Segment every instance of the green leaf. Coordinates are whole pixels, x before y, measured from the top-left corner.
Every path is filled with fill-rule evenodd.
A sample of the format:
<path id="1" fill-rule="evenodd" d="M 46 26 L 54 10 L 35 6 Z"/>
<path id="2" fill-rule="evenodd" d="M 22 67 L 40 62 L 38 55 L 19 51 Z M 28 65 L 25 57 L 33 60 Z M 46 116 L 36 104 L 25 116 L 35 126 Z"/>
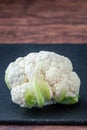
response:
<path id="1" fill-rule="evenodd" d="M 41 84 L 42 95 L 44 96 L 45 100 L 50 100 L 50 91 L 48 85 L 49 87 L 49 84 L 43 80 L 43 85 Z M 41 83 L 41 82 L 40 81 L 40 83 Z"/>
<path id="2" fill-rule="evenodd" d="M 42 76 L 38 70 L 38 68 L 37 68 L 34 79 L 34 86 L 36 94 L 38 105 L 40 107 L 42 107 L 44 104 L 46 100 L 50 100 L 50 95 L 49 84 L 44 80 Z"/>
<path id="3" fill-rule="evenodd" d="M 28 88 L 25 94 L 25 99 L 26 105 L 30 108 L 31 108 L 36 105 L 36 98 L 33 92 L 31 92 Z"/>
<path id="4" fill-rule="evenodd" d="M 29 91 L 25 97 L 26 103 L 29 107 L 35 106 L 34 105 L 39 107 L 43 107 L 45 103 L 45 102 L 50 100 L 50 87 L 49 89 L 50 86 L 49 85 L 43 78 L 40 71 L 40 64 L 38 64 L 35 69 L 35 72 L 33 77 L 30 81 L 29 85 L 31 89 L 30 88 L 30 92 L 32 88 L 33 93 L 31 93 L 31 96 Z M 32 101 L 29 100 L 30 98 L 31 100 Z"/>
<path id="5" fill-rule="evenodd" d="M 44 104 L 44 99 L 42 94 L 41 91 L 39 84 L 35 78 L 35 82 L 34 87 L 36 95 L 38 106 L 38 107 L 42 107 Z"/>
<path id="6" fill-rule="evenodd" d="M 44 80 L 39 70 L 39 65 L 38 65 L 35 70 L 34 76 L 33 77 L 30 81 L 29 84 L 29 88 L 26 92 L 25 95 L 25 99 L 26 105 L 30 108 L 37 106 L 39 107 L 43 107 L 45 103 L 45 101 L 49 101 L 50 99 L 50 91 L 49 87 L 50 87 L 48 83 Z"/>
<path id="7" fill-rule="evenodd" d="M 58 103 L 65 104 L 73 104 L 77 103 L 79 99 L 79 95 L 78 95 L 74 97 L 66 97 L 61 101 Z"/>
<path id="8" fill-rule="evenodd" d="M 7 74 L 5 74 L 5 82 L 9 90 L 11 90 L 11 87 L 7 79 Z"/>

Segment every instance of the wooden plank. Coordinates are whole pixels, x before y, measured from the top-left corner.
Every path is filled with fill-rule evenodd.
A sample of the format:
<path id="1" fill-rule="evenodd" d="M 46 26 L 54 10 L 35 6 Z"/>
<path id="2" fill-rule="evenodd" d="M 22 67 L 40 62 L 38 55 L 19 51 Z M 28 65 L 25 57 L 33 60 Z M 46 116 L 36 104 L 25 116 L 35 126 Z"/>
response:
<path id="1" fill-rule="evenodd" d="M 85 0 L 70 0 L 72 1 L 66 0 L 32 0 L 7 0 L 1 0 L 0 3 L 0 43 L 87 43 L 87 1 Z"/>
<path id="2" fill-rule="evenodd" d="M 23 126 L 13 126 L 9 125 L 11 126 L 0 126 L 0 130 L 87 130 L 87 127 L 85 126 L 40 126 L 36 125 L 38 126 L 35 125 Z"/>
<path id="3" fill-rule="evenodd" d="M 41 25 L 43 26 L 36 25 L 22 26 L 18 25 L 14 26 L 7 26 L 9 25 L 3 26 L 5 25 L 1 26 L 0 27 L 0 42 L 2 43 L 6 42 L 4 43 L 29 43 L 27 42 L 34 43 L 86 43 L 87 41 L 87 28 L 86 30 L 85 25 L 80 26 L 79 24 L 78 26 L 72 25 L 64 25 L 58 24 L 60 25 L 52 24 L 48 25 L 50 24 L 47 25 Z"/>

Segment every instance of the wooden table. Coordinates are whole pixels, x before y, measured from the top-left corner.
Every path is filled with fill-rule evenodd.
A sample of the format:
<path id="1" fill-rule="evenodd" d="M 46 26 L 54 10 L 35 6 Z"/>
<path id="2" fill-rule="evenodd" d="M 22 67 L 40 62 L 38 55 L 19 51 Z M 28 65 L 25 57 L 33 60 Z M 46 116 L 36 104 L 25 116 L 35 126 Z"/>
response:
<path id="1" fill-rule="evenodd" d="M 0 0 L 0 43 L 87 43 L 87 0 Z M 23 126 L 12 126 L 0 125 L 0 130 L 49 130 L 79 130 L 86 130 L 87 128 L 86 126 L 38 126 L 33 125 Z"/>

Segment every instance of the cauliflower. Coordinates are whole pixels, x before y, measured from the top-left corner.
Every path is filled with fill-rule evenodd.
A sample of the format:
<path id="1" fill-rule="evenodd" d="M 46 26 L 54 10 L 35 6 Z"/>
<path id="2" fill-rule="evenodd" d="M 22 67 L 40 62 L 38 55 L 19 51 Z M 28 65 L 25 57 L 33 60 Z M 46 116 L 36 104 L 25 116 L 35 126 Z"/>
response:
<path id="1" fill-rule="evenodd" d="M 57 54 L 53 52 L 45 51 L 41 51 L 37 53 L 31 53 L 24 57 L 20 57 L 16 59 L 17 60 L 11 63 L 10 63 L 5 72 L 5 81 L 7 85 L 11 92 L 12 101 L 15 103 L 19 104 L 22 107 L 26 107 L 30 108 L 35 107 L 42 107 L 45 105 L 53 104 L 54 103 L 69 104 L 73 104 L 78 102 L 79 98 L 80 80 L 77 74 L 73 71 L 73 67 L 71 62 L 68 58 Z"/>

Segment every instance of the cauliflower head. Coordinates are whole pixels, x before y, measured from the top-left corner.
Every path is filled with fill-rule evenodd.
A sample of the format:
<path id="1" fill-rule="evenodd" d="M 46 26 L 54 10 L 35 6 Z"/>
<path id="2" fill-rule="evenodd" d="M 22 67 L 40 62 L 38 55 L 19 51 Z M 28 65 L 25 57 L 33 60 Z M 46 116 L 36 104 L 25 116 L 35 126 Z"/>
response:
<path id="1" fill-rule="evenodd" d="M 26 107 L 30 108 L 35 107 L 42 107 L 45 105 L 53 104 L 54 103 L 69 104 L 73 104 L 78 102 L 79 98 L 80 80 L 77 74 L 73 70 L 72 62 L 69 59 L 69 58 L 62 56 L 53 52 L 45 51 L 41 51 L 36 53 L 31 53 L 24 57 L 20 57 L 16 59 L 17 60 L 11 63 L 10 63 L 5 72 L 5 81 L 7 85 L 11 92 L 11 97 L 13 102 L 20 105 L 22 107 Z"/>

